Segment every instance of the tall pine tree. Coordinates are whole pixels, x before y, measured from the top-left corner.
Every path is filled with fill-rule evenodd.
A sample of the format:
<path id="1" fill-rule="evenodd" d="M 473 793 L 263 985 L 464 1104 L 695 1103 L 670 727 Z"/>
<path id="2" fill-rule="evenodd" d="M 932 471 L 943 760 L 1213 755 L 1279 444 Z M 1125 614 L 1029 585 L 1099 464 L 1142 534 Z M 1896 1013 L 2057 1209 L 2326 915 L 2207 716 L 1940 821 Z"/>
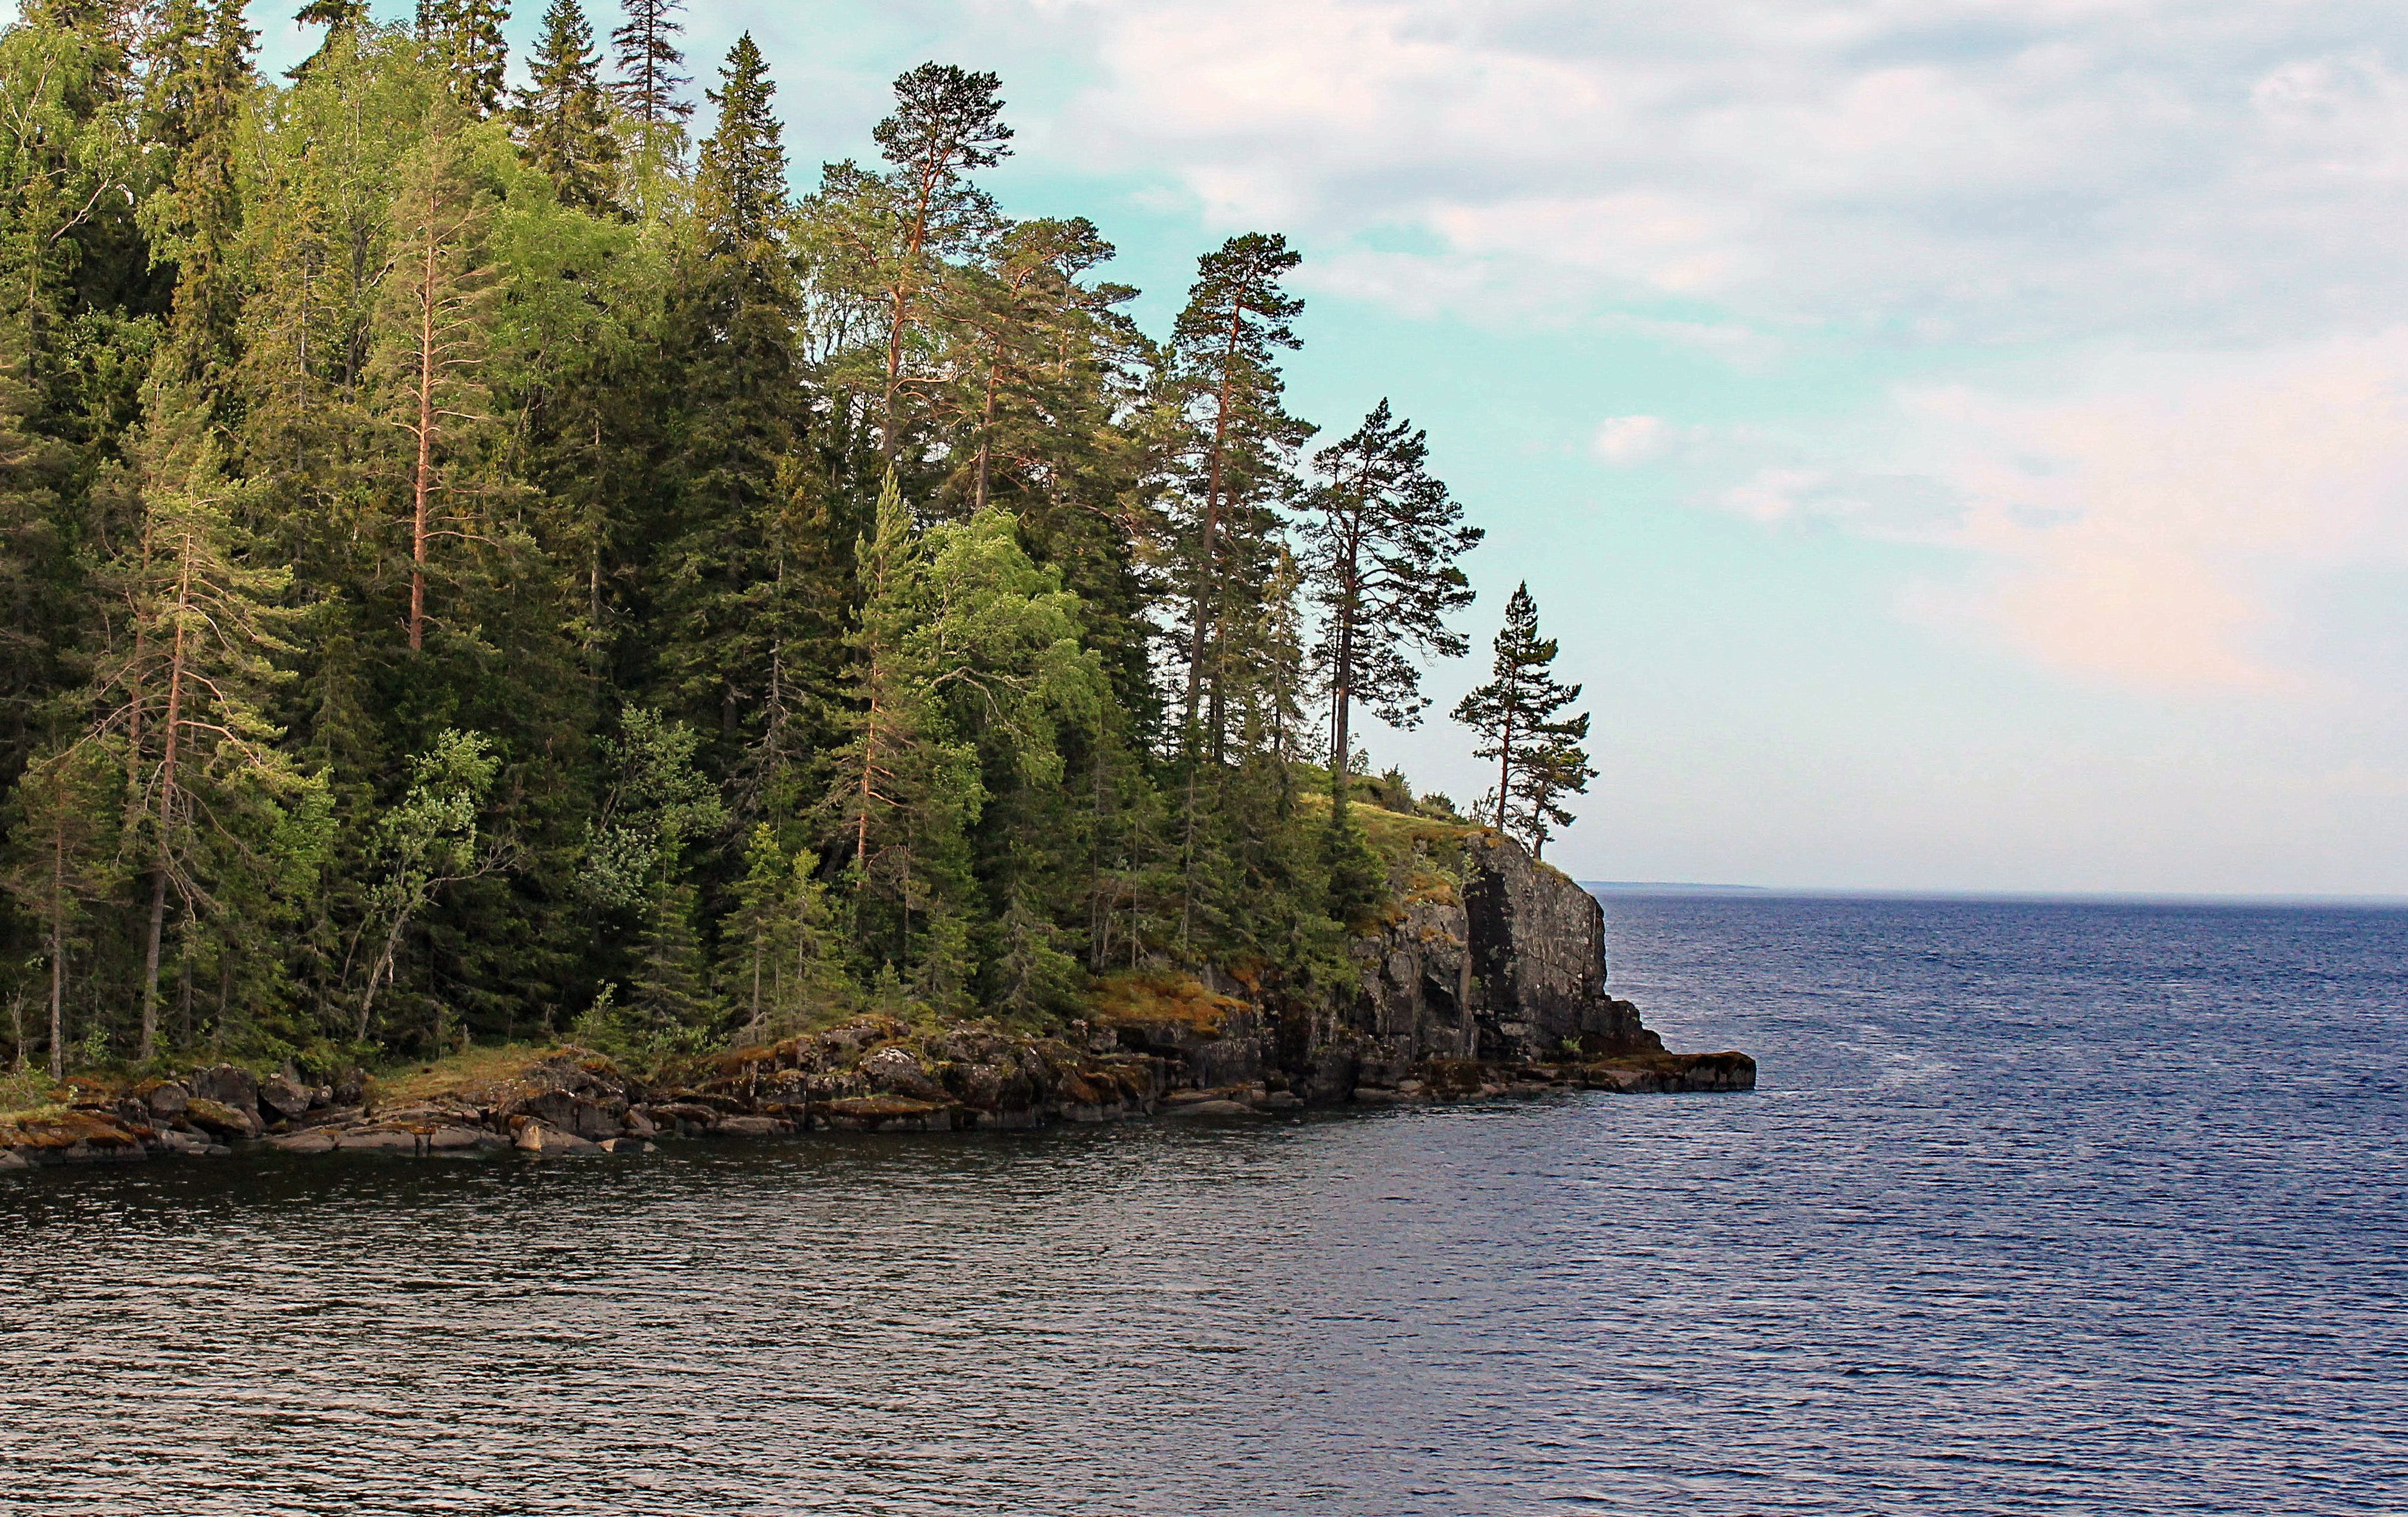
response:
<path id="1" fill-rule="evenodd" d="M 1480 805 L 1498 829 L 1521 837 L 1538 852 L 1556 828 L 1570 822 L 1558 797 L 1583 792 L 1595 773 L 1580 745 L 1588 734 L 1588 715 L 1562 716 L 1564 708 L 1579 699 L 1583 687 L 1555 680 L 1551 668 L 1559 650 L 1557 640 L 1540 637 L 1535 602 L 1523 582 L 1509 600 L 1503 625 L 1497 637 L 1491 680 L 1468 694 L 1455 708 L 1454 719 L 1472 728 L 1483 739 L 1474 753 L 1499 763 L 1498 785 Z"/>
<path id="2" fill-rule="evenodd" d="M 1301 533 L 1312 593 L 1326 613 L 1316 654 L 1330 697 L 1330 763 L 1334 805 L 1344 806 L 1352 745 L 1350 708 L 1359 700 L 1393 725 L 1412 727 L 1426 705 L 1411 652 L 1458 657 L 1469 644 L 1442 620 L 1469 605 L 1474 595 L 1456 560 L 1483 540 L 1482 530 L 1462 525 L 1462 511 L 1442 482 L 1426 471 L 1426 434 L 1394 417 L 1384 397 L 1354 434 L 1314 456 L 1323 481 L 1306 496 Z"/>

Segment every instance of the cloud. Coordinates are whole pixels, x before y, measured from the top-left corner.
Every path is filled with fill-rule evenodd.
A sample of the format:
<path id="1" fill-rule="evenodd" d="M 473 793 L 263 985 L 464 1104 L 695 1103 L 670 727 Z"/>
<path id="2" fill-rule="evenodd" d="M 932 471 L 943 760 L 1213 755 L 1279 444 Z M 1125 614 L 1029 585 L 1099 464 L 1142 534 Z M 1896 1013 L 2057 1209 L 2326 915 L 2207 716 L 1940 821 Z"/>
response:
<path id="1" fill-rule="evenodd" d="M 2338 609 L 2320 598 L 2343 568 L 2408 564 L 2408 327 L 2267 351 L 2107 355 L 2024 391 L 1956 384 L 1902 391 L 1819 458 L 1805 452 L 1756 466 L 1701 503 L 1773 525 L 1816 524 L 1866 538 L 1946 550 L 1962 572 L 1919 581 L 1905 598 L 1909 613 L 1923 621 L 1983 628 L 2052 667 L 2132 685 L 2166 689 L 2312 687 L 2325 677 L 2291 651 L 2315 644 L 2302 630 Z M 1846 461 L 1882 459 L 1882 470 Z"/>
<path id="2" fill-rule="evenodd" d="M 1611 416 L 1600 424 L 1592 447 L 1598 457 L 1615 465 L 1630 465 L 1650 460 L 1664 450 L 1669 429 L 1660 418 L 1649 415 Z"/>
<path id="3" fill-rule="evenodd" d="M 1097 78 L 1055 123 L 1048 140 L 1091 166 L 1168 173 L 1215 224 L 1287 228 L 1417 313 L 1438 304 L 1497 316 L 1534 289 L 1555 314 L 1696 301 L 1762 322 L 1832 320 L 1937 338 L 2090 340 L 2105 334 L 2296 335 L 2344 326 L 2366 303 L 2408 298 L 2408 264 L 2389 252 L 2408 195 L 2408 81 L 2385 60 L 2408 56 L 2408 17 L 2376 7 L 2309 8 L 2243 0 L 1708 0 L 1654 11 L 1566 0 L 1135 0 L 1085 9 Z M 1407 231 L 1425 250 L 1367 257 L 1367 236 Z"/>

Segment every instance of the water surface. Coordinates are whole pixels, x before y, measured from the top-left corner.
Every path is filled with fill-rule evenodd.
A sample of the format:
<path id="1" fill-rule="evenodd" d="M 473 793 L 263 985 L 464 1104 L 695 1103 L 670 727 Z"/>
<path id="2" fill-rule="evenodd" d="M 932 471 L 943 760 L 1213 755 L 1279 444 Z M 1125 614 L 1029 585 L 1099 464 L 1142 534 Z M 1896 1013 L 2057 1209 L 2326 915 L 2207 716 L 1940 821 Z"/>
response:
<path id="1" fill-rule="evenodd" d="M 634 1162 L 273 1160 L 0 1178 L 0 1512 L 941 1513 L 2351 1512 L 2408 1510 L 2407 912 L 1615 896 L 1615 982 L 1679 1048 L 1746 1047 L 1763 1066 L 1753 1095 L 1565 1098 L 1350 1116 L 1006 1135 L 688 1146 Z"/>

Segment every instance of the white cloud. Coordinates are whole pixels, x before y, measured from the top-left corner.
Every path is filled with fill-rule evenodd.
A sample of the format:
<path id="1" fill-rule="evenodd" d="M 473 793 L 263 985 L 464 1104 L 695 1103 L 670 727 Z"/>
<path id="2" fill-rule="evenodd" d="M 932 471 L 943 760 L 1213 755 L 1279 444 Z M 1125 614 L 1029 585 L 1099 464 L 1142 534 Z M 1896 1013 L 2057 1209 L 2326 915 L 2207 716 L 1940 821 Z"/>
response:
<path id="1" fill-rule="evenodd" d="M 1642 463 L 1659 454 L 1665 447 L 1669 429 L 1660 418 L 1650 415 L 1631 415 L 1608 418 L 1600 425 L 1592 443 L 1597 455 L 1612 465 L 1627 465 Z"/>
<path id="2" fill-rule="evenodd" d="M 2077 383 L 2037 396 L 1960 384 L 1900 393 L 1888 415 L 1831 442 L 1840 457 L 1884 459 L 1886 472 L 1800 455 L 1760 466 L 1705 503 L 1769 523 L 1819 522 L 1857 536 L 1953 550 L 1969 565 L 1962 577 L 1924 580 L 1909 596 L 1909 609 L 1924 620 L 1984 626 L 2051 666 L 2136 685 L 2163 688 L 2313 686 L 2324 677 L 2284 651 L 2314 641 L 2295 634 L 2328 612 L 2320 589 L 2344 565 L 2408 565 L 2408 327 L 2270 351 L 2133 355 L 2094 362 Z"/>
<path id="3" fill-rule="evenodd" d="M 1381 286 L 1414 310 L 1539 289 L 1608 307 L 1670 299 L 1709 302 L 1756 323 L 1807 318 L 1895 324 L 1942 337 L 2329 330 L 2372 299 L 2408 309 L 2408 263 L 2390 252 L 2408 197 L 2408 82 L 2385 59 L 2408 57 L 2408 18 L 2382 7 L 2309 7 L 2247 1 L 1713 0 L 1651 10 L 1564 0 L 1135 0 L 1086 11 L 1100 78 L 1052 129 L 1054 149 L 1109 167 L 1170 170 L 1216 223 L 1303 231 L 1331 258 L 1361 257 L 1353 239 L 1383 228 L 1415 233 L 1427 250 L 1378 255 Z"/>

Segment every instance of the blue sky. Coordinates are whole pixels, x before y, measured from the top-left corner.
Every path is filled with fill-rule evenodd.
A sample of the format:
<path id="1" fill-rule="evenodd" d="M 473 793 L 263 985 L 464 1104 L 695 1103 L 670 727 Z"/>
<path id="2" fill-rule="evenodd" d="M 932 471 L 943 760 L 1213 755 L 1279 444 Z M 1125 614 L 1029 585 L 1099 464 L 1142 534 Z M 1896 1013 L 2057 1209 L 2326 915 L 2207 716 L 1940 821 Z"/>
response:
<path id="1" fill-rule="evenodd" d="M 772 64 L 799 179 L 824 159 L 866 154 L 893 75 L 928 57 L 1001 72 L 1020 152 L 987 181 L 1017 213 L 1086 213 L 1116 241 L 1149 327 L 1163 330 L 1199 254 L 1233 231 L 1282 230 L 1306 253 L 1295 408 L 1340 436 L 1383 395 L 1430 431 L 1435 462 L 1490 538 L 1469 565 L 1483 598 L 1462 623 L 1484 651 L 1506 593 L 1526 577 L 1595 713 L 1601 777 L 1552 856 L 1581 877 L 1928 889 L 2408 894 L 2408 14 L 2385 6 L 2242 0 L 1699 0 L 1674 8 L 1573 0 L 960 0 L 696 7 L 689 40 L 697 76 L 749 25 Z M 1466 800 L 1487 782 L 1442 710 L 1479 674 L 1478 661 L 1432 672 L 1439 714 L 1420 732 L 1369 734 L 1373 757 Z M 298 54 L 281 9 L 258 12 L 271 65 Z"/>

